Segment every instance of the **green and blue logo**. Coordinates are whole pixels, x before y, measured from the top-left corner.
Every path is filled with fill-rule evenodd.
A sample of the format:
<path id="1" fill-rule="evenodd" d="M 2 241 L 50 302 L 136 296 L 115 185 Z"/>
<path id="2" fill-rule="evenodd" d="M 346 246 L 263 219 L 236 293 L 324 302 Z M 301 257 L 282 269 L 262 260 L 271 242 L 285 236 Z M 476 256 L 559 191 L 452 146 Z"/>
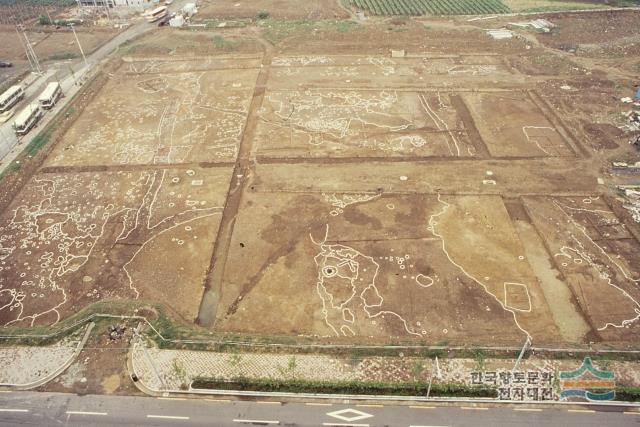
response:
<path id="1" fill-rule="evenodd" d="M 573 398 L 583 399 L 589 401 L 606 401 L 615 399 L 615 377 L 614 372 L 600 370 L 595 367 L 589 357 L 585 357 L 582 364 L 578 369 L 571 371 L 561 371 L 559 376 L 560 378 L 560 387 L 561 391 L 560 396 L 560 400 L 567 400 Z"/>

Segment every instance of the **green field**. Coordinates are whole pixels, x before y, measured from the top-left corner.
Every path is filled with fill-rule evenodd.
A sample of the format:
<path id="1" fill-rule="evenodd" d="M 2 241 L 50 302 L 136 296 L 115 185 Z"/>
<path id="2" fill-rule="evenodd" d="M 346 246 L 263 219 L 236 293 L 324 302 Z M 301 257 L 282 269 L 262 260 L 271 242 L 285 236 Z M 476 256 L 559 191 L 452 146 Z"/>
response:
<path id="1" fill-rule="evenodd" d="M 499 0 L 345 0 L 347 4 L 375 15 L 467 15 L 486 14 L 507 13 L 511 11 L 506 5 Z"/>

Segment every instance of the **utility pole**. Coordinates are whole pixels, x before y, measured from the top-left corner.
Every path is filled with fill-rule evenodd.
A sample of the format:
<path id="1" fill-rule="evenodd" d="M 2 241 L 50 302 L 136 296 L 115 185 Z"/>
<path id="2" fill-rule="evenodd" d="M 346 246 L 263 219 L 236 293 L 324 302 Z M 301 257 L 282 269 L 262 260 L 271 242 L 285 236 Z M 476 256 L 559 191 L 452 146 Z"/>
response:
<path id="1" fill-rule="evenodd" d="M 19 27 L 17 23 L 16 26 L 16 31 L 21 44 L 22 44 L 25 49 L 26 55 L 30 65 L 30 69 L 34 70 L 34 65 L 32 59 L 26 46 L 23 38 L 19 30 Z"/>
<path id="2" fill-rule="evenodd" d="M 53 23 L 53 21 L 47 8 L 43 0 L 42 2 L 43 6 L 44 9 L 49 21 L 49 24 L 52 25 Z"/>
<path id="3" fill-rule="evenodd" d="M 105 10 L 106 8 L 107 18 L 110 25 L 111 23 L 109 8 L 109 0 L 103 0 L 104 2 Z"/>
<path id="4" fill-rule="evenodd" d="M 434 376 L 439 379 L 441 378 L 441 373 L 439 363 L 438 361 L 438 357 L 436 356 L 432 367 L 432 371 L 428 386 L 427 395 L 426 397 L 429 398 L 430 393 L 434 377 Z"/>
<path id="5" fill-rule="evenodd" d="M 77 85 L 77 81 L 75 75 L 71 66 L 70 64 L 68 67 L 68 68 L 74 82 L 74 85 Z"/>
<path id="6" fill-rule="evenodd" d="M 75 31 L 74 25 L 73 24 L 69 24 L 72 30 L 80 51 L 82 55 L 85 65 L 86 66 L 88 66 L 88 64 L 83 50 L 79 40 Z"/>
<path id="7" fill-rule="evenodd" d="M 517 359 L 512 370 L 512 372 L 516 371 L 526 351 L 530 345 L 531 343 L 531 338 L 528 334 L 525 342 Z"/>
<path id="8" fill-rule="evenodd" d="M 33 72 L 38 74 L 42 73 L 40 65 L 36 55 L 27 36 L 25 28 L 22 24 L 18 24 L 16 28 L 20 36 L 20 31 L 24 39 L 27 56 L 31 65 Z"/>

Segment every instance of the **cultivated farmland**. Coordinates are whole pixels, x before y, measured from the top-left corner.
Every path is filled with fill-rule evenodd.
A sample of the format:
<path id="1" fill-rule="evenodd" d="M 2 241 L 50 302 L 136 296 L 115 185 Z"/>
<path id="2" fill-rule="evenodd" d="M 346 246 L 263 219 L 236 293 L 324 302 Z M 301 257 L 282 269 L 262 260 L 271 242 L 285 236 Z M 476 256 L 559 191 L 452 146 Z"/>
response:
<path id="1" fill-rule="evenodd" d="M 375 15 L 404 15 L 408 16 L 429 15 L 462 15 L 485 14 L 507 13 L 511 10 L 503 3 L 499 0 L 346 0 L 349 5 L 368 12 Z"/>

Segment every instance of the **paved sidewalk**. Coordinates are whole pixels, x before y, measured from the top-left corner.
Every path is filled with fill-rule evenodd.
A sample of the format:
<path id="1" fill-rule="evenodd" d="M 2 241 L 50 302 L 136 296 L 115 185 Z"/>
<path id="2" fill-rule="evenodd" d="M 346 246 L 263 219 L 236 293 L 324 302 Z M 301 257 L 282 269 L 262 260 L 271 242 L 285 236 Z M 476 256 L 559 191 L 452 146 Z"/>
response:
<path id="1" fill-rule="evenodd" d="M 379 381 L 394 383 L 419 381 L 427 384 L 433 375 L 434 383 L 446 384 L 479 385 L 501 388 L 515 394 L 514 398 L 524 400 L 555 400 L 558 396 L 558 371 L 573 371 L 581 367 L 582 360 L 546 360 L 533 357 L 522 361 L 515 369 L 515 359 L 447 359 L 436 359 L 405 357 L 370 357 L 354 358 L 307 354 L 243 353 L 227 353 L 183 350 L 164 350 L 138 342 L 134 343 L 131 352 L 131 367 L 144 387 L 154 392 L 167 392 L 188 389 L 195 378 L 201 377 L 231 380 L 240 377 L 250 378 L 295 379 L 330 381 Z M 640 362 L 610 361 L 604 362 L 594 361 L 594 366 L 600 370 L 613 371 L 616 385 L 640 386 Z"/>
<path id="2" fill-rule="evenodd" d="M 24 385 L 34 383 L 41 379 L 46 378 L 53 373 L 73 356 L 78 343 L 78 341 L 66 340 L 52 346 L 44 347 L 18 347 L 0 348 L 0 384 Z"/>

